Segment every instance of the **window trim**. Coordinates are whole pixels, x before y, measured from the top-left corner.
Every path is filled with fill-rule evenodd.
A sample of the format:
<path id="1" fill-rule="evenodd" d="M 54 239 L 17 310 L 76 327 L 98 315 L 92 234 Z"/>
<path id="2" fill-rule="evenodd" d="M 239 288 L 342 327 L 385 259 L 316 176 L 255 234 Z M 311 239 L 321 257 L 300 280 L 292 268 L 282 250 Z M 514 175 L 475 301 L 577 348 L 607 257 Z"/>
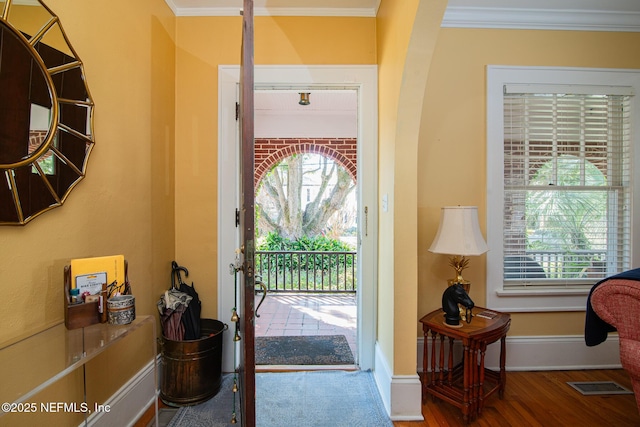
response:
<path id="1" fill-rule="evenodd" d="M 548 289 L 526 290 L 505 290 L 502 275 L 503 256 L 502 237 L 502 227 L 504 200 L 503 152 L 504 132 L 503 123 L 504 85 L 510 84 L 561 85 L 582 85 L 591 87 L 622 86 L 632 87 L 636 95 L 631 99 L 632 111 L 631 173 L 633 185 L 632 189 L 631 226 L 632 231 L 631 266 L 640 266 L 640 250 L 635 250 L 634 245 L 640 236 L 640 216 L 632 213 L 640 211 L 640 101 L 637 96 L 640 92 L 640 70 L 624 69 L 604 69 L 557 67 L 529 67 L 489 65 L 487 69 L 487 239 L 490 249 L 487 255 L 486 300 L 487 307 L 510 312 L 585 311 L 589 289 Z"/>

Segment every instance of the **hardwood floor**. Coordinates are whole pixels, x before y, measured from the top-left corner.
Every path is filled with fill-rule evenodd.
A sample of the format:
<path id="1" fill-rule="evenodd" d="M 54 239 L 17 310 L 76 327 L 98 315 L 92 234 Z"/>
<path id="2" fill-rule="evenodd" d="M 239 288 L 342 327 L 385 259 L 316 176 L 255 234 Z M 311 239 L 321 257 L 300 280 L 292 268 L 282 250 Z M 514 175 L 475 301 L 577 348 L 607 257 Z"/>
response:
<path id="1" fill-rule="evenodd" d="M 470 426 L 496 427 L 501 426 L 545 426 L 561 427 L 568 426 L 592 427 L 611 426 L 640 426 L 640 416 L 634 395 L 610 395 L 584 396 L 567 384 L 568 381 L 613 381 L 628 389 L 632 390 L 631 382 L 625 370 L 584 370 L 573 371 L 508 372 L 505 395 L 502 400 L 496 395 L 491 396 L 486 402 L 482 413 L 479 418 L 469 423 Z M 464 426 L 461 412 L 457 407 L 442 401 L 433 401 L 429 396 L 422 409 L 425 422 L 394 422 L 394 427 L 453 426 Z"/>

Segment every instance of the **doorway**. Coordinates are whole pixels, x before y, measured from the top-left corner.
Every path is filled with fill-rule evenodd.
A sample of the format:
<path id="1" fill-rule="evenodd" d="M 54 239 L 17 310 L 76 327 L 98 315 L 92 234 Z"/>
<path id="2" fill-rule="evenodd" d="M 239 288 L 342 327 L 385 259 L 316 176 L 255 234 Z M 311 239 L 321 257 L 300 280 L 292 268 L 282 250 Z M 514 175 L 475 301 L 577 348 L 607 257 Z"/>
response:
<path id="1" fill-rule="evenodd" d="M 261 87 L 254 91 L 255 147 L 256 274 L 268 290 L 268 298 L 260 291 L 256 297 L 255 342 L 256 369 L 262 371 L 301 369 L 354 369 L 357 364 L 357 210 L 357 128 L 358 92 L 354 89 L 339 89 L 302 86 L 293 88 Z"/>
<path id="2" fill-rule="evenodd" d="M 292 66 L 255 66 L 255 88 L 278 88 L 283 89 L 295 87 L 322 88 L 336 90 L 344 89 L 357 91 L 358 100 L 357 125 L 358 155 L 357 181 L 358 209 L 358 291 L 356 300 L 358 317 L 357 358 L 361 369 L 373 369 L 375 344 L 377 241 L 377 66 L 304 67 Z M 234 227 L 238 203 L 236 159 L 237 155 L 237 125 L 235 118 L 239 66 L 220 66 L 219 71 L 219 130 L 218 139 L 219 143 L 218 246 L 218 311 L 223 321 L 234 305 L 234 289 L 233 276 L 229 274 L 227 266 L 234 261 L 234 254 L 239 245 Z M 223 371 L 233 372 L 233 358 L 234 344 L 230 333 L 225 338 L 223 361 Z"/>

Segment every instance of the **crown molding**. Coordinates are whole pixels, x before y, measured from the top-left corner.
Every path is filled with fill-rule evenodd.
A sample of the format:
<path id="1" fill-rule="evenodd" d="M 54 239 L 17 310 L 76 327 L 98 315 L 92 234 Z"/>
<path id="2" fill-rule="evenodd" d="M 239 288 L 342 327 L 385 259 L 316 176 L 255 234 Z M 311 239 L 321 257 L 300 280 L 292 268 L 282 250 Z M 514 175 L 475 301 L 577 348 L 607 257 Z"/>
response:
<path id="1" fill-rule="evenodd" d="M 483 6 L 468 6 L 469 1 L 461 0 L 458 4 L 449 4 L 445 12 L 441 26 L 445 28 L 474 28 L 519 29 L 636 32 L 640 32 L 640 9 L 634 5 L 635 0 L 614 0 L 602 3 L 602 9 L 580 9 L 580 3 L 575 0 L 563 0 L 556 6 L 548 2 L 542 8 L 506 7 L 508 0 L 487 0 Z M 378 0 L 374 7 L 350 8 L 277 7 L 255 6 L 253 16 L 301 16 L 350 17 L 376 17 L 380 3 Z M 242 7 L 180 7 L 176 5 L 177 0 L 164 0 L 176 16 L 240 16 Z"/>
<path id="2" fill-rule="evenodd" d="M 375 17 L 377 12 L 377 8 L 310 8 L 298 7 L 286 8 L 282 7 L 278 8 L 258 7 L 254 7 L 254 16 L 308 16 L 341 17 Z M 204 7 L 200 8 L 196 7 L 176 7 L 172 0 L 165 0 L 176 16 L 240 16 L 242 8 L 232 7 Z"/>
<path id="3" fill-rule="evenodd" d="M 514 29 L 565 30 L 592 31 L 640 32 L 640 12 L 632 11 L 558 9 L 544 9 L 461 7 L 451 6 L 446 9 L 441 26 L 445 28 L 481 28 Z"/>

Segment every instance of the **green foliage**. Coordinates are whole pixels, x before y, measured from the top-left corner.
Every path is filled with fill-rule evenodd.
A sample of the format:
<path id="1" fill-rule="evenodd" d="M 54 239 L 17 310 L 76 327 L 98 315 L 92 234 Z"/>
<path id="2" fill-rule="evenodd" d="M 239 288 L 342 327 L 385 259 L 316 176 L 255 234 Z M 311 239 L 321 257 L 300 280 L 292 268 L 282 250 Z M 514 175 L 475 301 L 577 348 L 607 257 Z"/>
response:
<path id="1" fill-rule="evenodd" d="M 526 198 L 526 219 L 529 232 L 527 236 L 527 250 L 532 251 L 545 251 L 561 253 L 558 261 L 545 267 L 548 277 L 561 278 L 580 277 L 593 261 L 593 255 L 579 252 L 596 250 L 606 247 L 605 237 L 607 232 L 607 207 L 608 199 L 606 178 L 596 166 L 587 160 L 570 155 L 560 155 L 556 159 L 545 162 L 531 179 L 530 185 L 537 185 L 540 189 L 528 190 Z M 584 189 L 590 186 L 594 189 Z"/>
<path id="2" fill-rule="evenodd" d="M 549 161 L 543 164 L 529 184 L 548 188 L 543 190 L 531 190 L 527 192 L 526 205 L 526 215 L 529 229 L 543 235 L 544 239 L 537 242 L 539 250 L 546 240 L 548 250 L 561 250 L 568 253 L 577 250 L 588 250 L 599 244 L 606 231 L 607 194 L 606 189 L 606 178 L 598 168 L 589 162 L 574 156 L 564 155 L 559 157 L 554 161 Z M 603 188 L 603 190 L 596 191 L 577 188 L 586 186 Z M 530 238 L 529 242 L 531 246 L 534 240 Z"/>
<path id="3" fill-rule="evenodd" d="M 295 240 L 286 239 L 274 232 L 269 232 L 261 244 L 257 244 L 257 251 L 262 253 L 256 254 L 255 265 L 257 274 L 261 276 L 268 285 L 270 289 L 274 289 L 274 283 L 280 283 L 281 289 L 327 290 L 332 289 L 355 289 L 355 255 L 349 245 L 339 240 L 328 238 L 324 236 L 305 237 Z"/>
<path id="4" fill-rule="evenodd" d="M 266 236 L 263 243 L 258 245 L 257 250 L 262 251 L 313 251 L 336 252 L 342 252 L 353 251 L 348 244 L 336 239 L 331 239 L 321 235 L 312 237 L 304 236 L 299 239 L 295 240 L 286 239 L 274 232 L 269 232 Z"/>

